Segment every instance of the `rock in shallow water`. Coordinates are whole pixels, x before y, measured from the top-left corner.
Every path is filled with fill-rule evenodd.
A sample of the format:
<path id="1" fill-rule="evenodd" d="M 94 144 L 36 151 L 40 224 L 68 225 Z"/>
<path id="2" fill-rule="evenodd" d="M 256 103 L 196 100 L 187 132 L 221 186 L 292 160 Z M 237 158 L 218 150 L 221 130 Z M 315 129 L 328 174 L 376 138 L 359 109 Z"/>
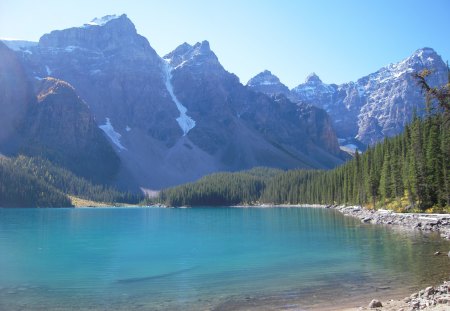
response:
<path id="1" fill-rule="evenodd" d="M 369 308 L 375 308 L 382 307 L 382 303 L 378 300 L 374 299 L 369 303 Z"/>

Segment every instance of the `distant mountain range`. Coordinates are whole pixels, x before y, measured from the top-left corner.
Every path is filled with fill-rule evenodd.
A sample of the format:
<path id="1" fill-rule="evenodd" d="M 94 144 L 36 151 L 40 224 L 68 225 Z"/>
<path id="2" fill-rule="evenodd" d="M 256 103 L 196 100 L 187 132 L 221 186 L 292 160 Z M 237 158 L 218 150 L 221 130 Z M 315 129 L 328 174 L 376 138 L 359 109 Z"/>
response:
<path id="1" fill-rule="evenodd" d="M 191 45 L 184 43 L 164 57 L 158 56 L 146 39 L 137 33 L 134 24 L 124 15 L 103 17 L 79 27 L 53 31 L 42 36 L 38 43 L 22 41 L 4 41 L 9 48 L 0 43 L 0 121 L 5 121 L 0 136 L 0 152 L 11 155 L 19 153 L 42 156 L 94 181 L 113 184 L 126 188 L 158 189 L 195 180 L 206 174 L 219 171 L 234 171 L 260 166 L 283 168 L 331 168 L 344 162 L 349 156 L 339 148 L 338 138 L 356 138 L 365 143 L 374 143 L 384 136 L 398 133 L 411 116 L 413 108 L 424 102 L 409 73 L 425 67 L 433 67 L 437 78 L 432 83 L 440 83 L 445 64 L 432 49 L 421 49 L 404 62 L 386 67 L 374 74 L 344 85 L 325 85 L 314 74 L 304 83 L 291 91 L 268 71 L 261 73 L 244 86 L 236 76 L 226 71 L 206 41 Z"/>
<path id="2" fill-rule="evenodd" d="M 252 89 L 269 95 L 282 94 L 294 102 L 310 104 L 323 109 L 330 115 L 334 128 L 341 141 L 356 139 L 366 145 L 370 145 L 380 141 L 385 137 L 390 137 L 400 133 L 406 124 L 410 122 L 415 109 L 418 115 L 423 115 L 425 110 L 424 97 L 412 74 L 429 68 L 433 73 L 430 77 L 429 82 L 431 86 L 439 86 L 447 83 L 447 66 L 439 55 L 432 48 L 424 48 L 416 51 L 409 57 L 400 62 L 389 65 L 380 69 L 376 72 L 361 78 L 356 81 L 339 85 L 323 83 L 318 76 L 314 73 L 307 77 L 305 82 L 290 90 L 274 75 L 269 71 L 264 71 L 248 81 L 247 86 Z"/>

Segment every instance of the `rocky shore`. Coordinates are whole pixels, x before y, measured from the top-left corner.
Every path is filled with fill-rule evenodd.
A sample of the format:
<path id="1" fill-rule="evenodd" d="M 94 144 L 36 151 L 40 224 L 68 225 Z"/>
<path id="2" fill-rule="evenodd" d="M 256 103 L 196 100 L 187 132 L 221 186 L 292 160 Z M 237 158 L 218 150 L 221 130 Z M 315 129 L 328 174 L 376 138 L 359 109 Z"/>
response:
<path id="1" fill-rule="evenodd" d="M 440 234 L 442 238 L 450 239 L 450 215 L 446 214 L 437 214 L 397 213 L 387 210 L 370 210 L 357 206 L 326 206 L 326 208 L 333 208 L 345 215 L 355 217 L 361 220 L 362 223 L 376 224 L 394 226 L 401 229 L 410 230 L 419 230 L 425 232 L 436 232 Z M 447 281 L 442 284 L 434 287 L 430 286 L 401 300 L 391 300 L 383 302 L 376 300 L 372 300 L 367 307 L 361 307 L 353 310 L 373 310 L 396 311 L 425 310 L 433 310 L 437 311 L 450 310 L 450 281 Z M 450 260 L 450 252 L 447 254 L 442 254 L 436 251 L 435 255 L 444 255 L 448 255 Z"/>
<path id="2" fill-rule="evenodd" d="M 430 214 L 408 213 L 396 213 L 392 211 L 380 209 L 378 210 L 370 210 L 357 206 L 335 206 L 331 205 L 325 207 L 335 209 L 341 212 L 342 214 L 359 218 L 361 222 L 366 223 L 386 225 L 395 226 L 399 228 L 410 230 L 420 230 L 426 232 L 438 232 L 442 238 L 448 239 L 450 240 L 450 214 Z"/>
<path id="3" fill-rule="evenodd" d="M 401 300 L 391 300 L 382 302 L 374 299 L 369 303 L 367 307 L 362 307 L 343 310 L 344 311 L 357 311 L 368 310 L 391 311 L 405 311 L 426 310 L 441 311 L 450 310 L 450 282 L 445 282 L 437 287 L 428 287 Z"/>

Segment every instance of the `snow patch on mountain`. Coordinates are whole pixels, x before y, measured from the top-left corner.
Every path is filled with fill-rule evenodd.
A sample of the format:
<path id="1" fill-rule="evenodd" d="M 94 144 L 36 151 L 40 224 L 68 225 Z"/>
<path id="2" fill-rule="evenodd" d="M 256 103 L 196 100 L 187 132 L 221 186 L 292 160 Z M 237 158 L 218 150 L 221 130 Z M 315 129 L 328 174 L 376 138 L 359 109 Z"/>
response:
<path id="1" fill-rule="evenodd" d="M 118 132 L 117 133 L 111 123 L 110 118 L 106 118 L 106 122 L 104 125 L 100 125 L 99 128 L 105 132 L 105 133 L 114 144 L 115 145 L 119 148 L 119 151 L 126 150 L 128 150 L 121 144 L 120 140 L 121 136 Z"/>
<path id="2" fill-rule="evenodd" d="M 70 52 L 69 53 L 74 51 L 78 49 L 82 49 L 81 48 L 77 46 L 73 46 L 72 45 L 65 47 L 64 51 L 65 50 L 66 52 Z"/>
<path id="3" fill-rule="evenodd" d="M 397 63 L 393 63 L 381 68 L 377 71 L 361 78 L 356 81 L 339 85 L 323 83 L 317 75 L 311 74 L 304 83 L 291 90 L 295 101 L 311 104 L 324 109 L 330 114 L 338 134 L 345 137 L 354 137 L 366 144 L 373 144 L 388 136 L 392 136 L 401 132 L 406 124 L 410 121 L 414 110 L 422 111 L 423 95 L 414 80 L 412 74 L 426 68 L 432 70 L 433 74 L 428 79 L 432 87 L 447 83 L 447 68 L 441 57 L 432 48 L 423 48 L 416 51 L 409 57 Z"/>
<path id="4" fill-rule="evenodd" d="M 185 67 L 183 66 L 199 67 L 206 64 L 211 65 L 221 65 L 218 61 L 217 56 L 210 50 L 209 42 L 205 40 L 206 41 L 198 42 L 193 46 L 189 45 L 188 43 L 184 43 L 176 48 L 175 50 L 168 54 L 162 58 L 169 63 L 173 69 L 171 70 L 175 70 Z"/>
<path id="5" fill-rule="evenodd" d="M 118 15 L 106 15 L 106 16 L 99 18 L 95 18 L 89 22 L 83 25 L 82 27 L 97 26 L 103 26 L 112 20 L 122 17 Z"/>
<path id="6" fill-rule="evenodd" d="M 183 136 L 187 135 L 190 130 L 195 127 L 196 123 L 192 118 L 187 115 L 187 109 L 178 99 L 175 95 L 174 92 L 173 86 L 171 81 L 172 77 L 172 73 L 173 67 L 167 62 L 163 62 L 163 68 L 165 75 L 165 84 L 168 91 L 172 99 L 175 103 L 179 112 L 180 112 L 180 116 L 176 120 L 183 132 Z"/>
<path id="7" fill-rule="evenodd" d="M 48 66 L 46 65 L 45 67 L 47 75 L 49 76 L 53 73 L 52 72 Z"/>
<path id="8" fill-rule="evenodd" d="M 356 145 L 352 144 L 347 144 L 345 145 L 340 147 L 342 151 L 343 150 L 346 151 L 350 151 L 351 153 L 355 153 L 358 148 Z"/>

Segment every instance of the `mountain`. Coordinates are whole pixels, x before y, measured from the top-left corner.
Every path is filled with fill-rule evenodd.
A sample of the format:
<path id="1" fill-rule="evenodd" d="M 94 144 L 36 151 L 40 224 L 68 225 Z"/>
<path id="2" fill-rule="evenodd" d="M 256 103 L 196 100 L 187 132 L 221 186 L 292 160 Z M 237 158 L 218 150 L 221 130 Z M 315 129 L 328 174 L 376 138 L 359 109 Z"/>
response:
<path id="1" fill-rule="evenodd" d="M 424 99 L 419 87 L 411 74 L 427 68 L 434 72 L 429 81 L 432 86 L 442 85 L 446 83 L 447 75 L 447 67 L 440 56 L 432 48 L 424 48 L 416 51 L 409 57 L 400 62 L 388 65 L 373 73 L 359 79 L 355 82 L 351 82 L 339 85 L 323 83 L 318 76 L 314 73 L 307 77 L 306 81 L 294 88 L 287 94 L 285 89 L 277 91 L 296 102 L 312 104 L 327 111 L 331 118 L 338 137 L 345 141 L 355 138 L 365 144 L 373 144 L 381 140 L 386 136 L 393 136 L 401 132 L 406 124 L 411 121 L 414 110 L 420 115 L 424 115 Z M 275 93 L 270 89 L 255 86 L 254 80 L 265 73 L 260 73 L 247 84 L 250 88 L 269 94 Z"/>
<path id="2" fill-rule="evenodd" d="M 23 127 L 23 143 L 20 151 L 26 154 L 43 156 L 59 164 L 69 168 L 79 176 L 86 177 L 93 181 L 102 182 L 113 180 L 118 172 L 120 161 L 116 154 L 108 142 L 103 132 L 98 128 L 88 107 L 76 93 L 72 86 L 66 82 L 48 77 L 37 82 L 37 102 L 30 106 L 27 119 Z"/>
<path id="3" fill-rule="evenodd" d="M 191 46 L 185 43 L 163 58 L 170 64 L 173 87 L 178 90 L 176 97 L 185 107 L 188 115 L 195 121 L 195 125 L 190 131 L 188 137 L 195 145 L 200 147 L 208 153 L 218 156 L 221 162 L 227 166 L 229 170 L 237 170 L 260 165 L 284 167 L 328 167 L 339 163 L 339 152 L 333 131 L 327 140 L 318 142 L 312 134 L 326 137 L 326 134 L 314 132 L 314 128 L 325 133 L 330 130 L 326 113 L 321 114 L 311 107 L 299 107 L 283 97 L 272 98 L 250 91 L 240 83 L 236 76 L 227 72 L 220 64 L 217 57 L 211 50 L 208 42 L 204 41 Z M 284 159 L 284 163 L 280 163 L 280 159 Z M 314 160 L 310 154 L 315 154 Z"/>
<path id="4" fill-rule="evenodd" d="M 9 49 L 6 45 L 0 42 L 0 122 L 1 126 L 0 135 L 0 148 L 4 151 L 10 150 L 16 138 L 19 127 L 23 123 L 27 113 L 28 108 L 33 99 L 33 93 L 31 85 L 27 79 L 25 71 L 21 63 L 15 53 Z"/>
<path id="5" fill-rule="evenodd" d="M 9 48 L 14 51 L 21 51 L 26 53 L 30 53 L 29 52 L 28 48 L 36 46 L 38 44 L 37 42 L 22 40 L 0 40 L 1 41 Z"/>
<path id="6" fill-rule="evenodd" d="M 104 134 L 98 127 L 88 107 L 76 93 L 72 86 L 66 82 L 52 78 L 28 79 L 18 56 L 0 42 L 0 86 L 1 90 L 0 104 L 2 124 L 0 147 L 0 152 L 10 155 L 22 153 L 32 156 L 44 156 L 56 163 L 67 167 L 77 174 L 99 182 L 105 183 L 114 179 L 118 171 L 120 163 L 119 159 L 109 144 Z"/>
<path id="7" fill-rule="evenodd" d="M 327 114 L 322 110 L 305 104 L 297 105 L 283 96 L 271 97 L 251 90 L 240 83 L 238 78 L 224 69 L 206 40 L 192 45 L 184 43 L 163 58 L 157 55 L 146 39 L 138 34 L 133 24 L 126 15 L 102 17 L 79 27 L 53 31 L 41 37 L 37 45 L 18 49 L 16 53 L 25 68 L 29 80 L 38 81 L 49 76 L 61 81 L 67 81 L 78 95 L 88 106 L 99 128 L 104 131 L 120 160 L 120 167 L 117 178 L 118 184 L 125 186 L 133 182 L 145 188 L 157 189 L 194 180 L 206 174 L 218 171 L 233 171 L 262 165 L 285 168 L 329 168 L 342 163 L 345 157 L 339 150 L 336 137 Z"/>
<path id="8" fill-rule="evenodd" d="M 278 204 L 329 204 L 362 205 L 373 208 L 384 208 L 405 212 L 413 210 L 447 214 L 450 210 L 450 177 L 447 173 L 450 168 L 449 160 L 450 154 L 450 123 L 446 114 L 434 114 L 421 119 L 416 117 L 404 132 L 367 149 L 364 154 L 356 154 L 353 159 L 332 170 L 292 170 L 284 171 L 256 169 L 234 173 L 219 173 L 206 176 L 195 182 L 162 190 L 154 201 L 170 206 L 207 206 Z"/>
<path id="9" fill-rule="evenodd" d="M 265 70 L 254 77 L 248 81 L 247 86 L 256 91 L 264 93 L 270 95 L 282 94 L 286 96 L 286 97 L 290 97 L 291 95 L 289 88 L 285 85 L 281 83 L 279 78 L 271 73 L 269 70 Z"/>

